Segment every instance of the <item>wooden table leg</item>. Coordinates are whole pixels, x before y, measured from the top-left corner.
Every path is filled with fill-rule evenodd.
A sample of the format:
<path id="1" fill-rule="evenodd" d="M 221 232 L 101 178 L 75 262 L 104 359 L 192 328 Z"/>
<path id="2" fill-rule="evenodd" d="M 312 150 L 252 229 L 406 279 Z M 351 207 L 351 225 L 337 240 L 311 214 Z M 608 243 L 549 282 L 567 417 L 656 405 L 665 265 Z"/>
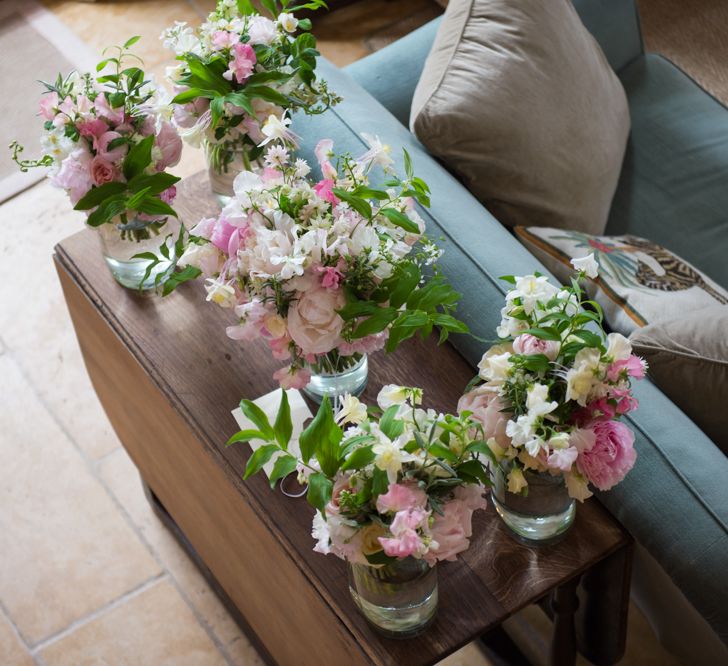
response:
<path id="1" fill-rule="evenodd" d="M 580 578 L 577 576 L 563 585 L 555 589 L 552 595 L 551 606 L 554 617 L 554 626 L 550 657 L 550 666 L 574 666 L 576 659 L 576 635 L 574 617 L 579 604 L 577 589 Z"/>

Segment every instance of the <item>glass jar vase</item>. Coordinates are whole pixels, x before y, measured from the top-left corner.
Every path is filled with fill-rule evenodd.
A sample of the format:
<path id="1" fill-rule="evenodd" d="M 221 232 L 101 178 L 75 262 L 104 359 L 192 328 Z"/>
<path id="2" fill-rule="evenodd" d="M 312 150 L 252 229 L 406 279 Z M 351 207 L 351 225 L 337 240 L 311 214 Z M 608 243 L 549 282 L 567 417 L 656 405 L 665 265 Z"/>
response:
<path id="1" fill-rule="evenodd" d="M 169 257 L 174 257 L 175 222 L 170 221 L 159 225 L 139 225 L 139 229 L 132 231 L 121 231 L 115 224 L 103 224 L 98 229 L 103 257 L 114 279 L 121 285 L 130 289 L 143 291 L 153 289 L 156 285 L 157 276 L 171 270 L 173 264 L 163 256 L 160 250 L 162 245 L 167 244 Z M 145 279 L 145 274 L 150 263 L 149 259 L 132 258 L 140 253 L 151 253 L 162 260 L 156 265 Z M 134 226 L 134 220 L 125 226 Z"/>
<path id="2" fill-rule="evenodd" d="M 313 400 L 318 403 L 322 402 L 324 396 L 328 396 L 334 408 L 339 397 L 347 393 L 356 396 L 360 395 L 366 387 L 368 378 L 368 362 L 366 354 L 354 354 L 350 356 L 341 356 L 336 350 L 318 357 L 317 362 L 308 366 L 311 372 L 311 378 L 309 384 L 304 388 L 304 392 Z"/>
<path id="3" fill-rule="evenodd" d="M 259 148 L 238 144 L 204 142 L 204 148 L 208 169 L 208 176 L 212 192 L 223 207 L 230 201 L 234 194 L 233 184 L 237 175 L 243 171 L 259 172 L 263 167 L 262 162 L 258 159 L 251 159 L 251 153 L 259 152 Z"/>
<path id="4" fill-rule="evenodd" d="M 432 622 L 436 615 L 438 600 L 437 574 L 435 567 L 430 567 L 425 560 L 408 557 L 383 566 L 375 566 L 348 563 L 350 594 L 366 619 L 379 633 L 392 638 L 408 638 L 423 632 Z"/>
<path id="5" fill-rule="evenodd" d="M 556 543 L 562 539 L 573 524 L 576 510 L 574 499 L 570 497 L 562 474 L 553 475 L 547 472 L 536 472 L 532 470 L 524 470 L 523 474 L 528 486 L 525 494 L 513 493 L 508 490 L 507 477 L 513 466 L 512 461 L 503 461 L 496 467 L 492 495 L 494 505 L 498 513 L 517 539 L 532 545 Z"/>

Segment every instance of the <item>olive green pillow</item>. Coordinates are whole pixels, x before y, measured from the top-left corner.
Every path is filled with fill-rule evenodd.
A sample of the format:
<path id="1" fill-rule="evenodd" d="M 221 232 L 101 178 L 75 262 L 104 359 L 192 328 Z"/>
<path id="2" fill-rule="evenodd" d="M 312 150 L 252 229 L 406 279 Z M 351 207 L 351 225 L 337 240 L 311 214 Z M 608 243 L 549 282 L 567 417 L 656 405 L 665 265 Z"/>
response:
<path id="1" fill-rule="evenodd" d="M 621 169 L 630 123 L 625 91 L 593 36 L 587 31 L 569 0 L 450 0 L 414 95 L 410 119 L 411 129 L 429 152 L 443 161 L 503 224 L 568 228 L 596 234 L 603 233 Z"/>
<path id="2" fill-rule="evenodd" d="M 635 331 L 630 337 L 634 351 L 648 362 L 650 375 L 663 392 L 679 407 L 728 455 L 728 306 L 715 305 L 683 317 L 654 323 Z M 690 443 L 686 442 L 686 451 Z"/>

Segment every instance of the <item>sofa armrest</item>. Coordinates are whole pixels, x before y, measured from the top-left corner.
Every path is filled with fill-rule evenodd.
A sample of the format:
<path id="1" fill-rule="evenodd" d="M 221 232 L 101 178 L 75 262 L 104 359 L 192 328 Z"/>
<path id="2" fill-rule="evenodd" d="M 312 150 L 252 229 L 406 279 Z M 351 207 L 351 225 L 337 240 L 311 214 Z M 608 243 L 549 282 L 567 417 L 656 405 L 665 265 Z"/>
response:
<path id="1" fill-rule="evenodd" d="M 351 64 L 344 70 L 396 117 L 404 126 L 408 126 L 412 98 L 431 47 L 441 19 L 437 18 L 418 29 L 377 52 Z"/>

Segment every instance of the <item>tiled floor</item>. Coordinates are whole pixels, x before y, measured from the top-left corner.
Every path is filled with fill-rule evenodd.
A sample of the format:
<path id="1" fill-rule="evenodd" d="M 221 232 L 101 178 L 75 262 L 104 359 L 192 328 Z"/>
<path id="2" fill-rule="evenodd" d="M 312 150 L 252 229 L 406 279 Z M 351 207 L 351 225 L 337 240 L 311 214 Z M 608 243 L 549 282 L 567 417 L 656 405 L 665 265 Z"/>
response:
<path id="1" fill-rule="evenodd" d="M 82 228 L 82 215 L 71 211 L 64 194 L 43 182 L 0 206 L 0 226 L 3 230 L 0 290 L 0 401 L 0 650 L 0 666 L 118 666 L 254 665 L 260 663 L 257 654 L 177 544 L 156 519 L 143 496 L 135 470 L 108 423 L 87 378 L 50 257 L 56 241 Z M 209 9 L 213 0 L 117 0 L 89 3 L 66 0 L 45 0 L 45 4 L 87 43 L 98 50 L 134 34 L 143 34 L 138 50 L 151 70 L 161 77 L 168 59 L 157 36 L 172 20 L 198 21 Z M 433 17 L 439 11 L 431 0 L 365 0 L 317 22 L 321 51 L 338 65 L 353 61 Z M 640 615 L 635 610 L 630 630 L 630 649 L 625 664 L 669 664 Z M 474 644 L 447 661 L 450 666 L 473 666 L 488 663 Z M 183 176 L 201 168 L 201 155 L 189 150 L 178 172 Z M 543 651 L 536 648 L 535 661 L 543 657 Z"/>

